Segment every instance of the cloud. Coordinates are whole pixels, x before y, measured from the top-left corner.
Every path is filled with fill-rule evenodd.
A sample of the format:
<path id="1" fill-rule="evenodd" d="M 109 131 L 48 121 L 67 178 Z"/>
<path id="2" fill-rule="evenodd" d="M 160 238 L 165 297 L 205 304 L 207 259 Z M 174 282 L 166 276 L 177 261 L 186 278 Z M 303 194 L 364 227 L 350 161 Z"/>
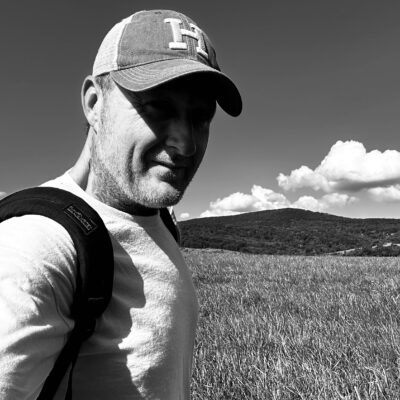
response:
<path id="1" fill-rule="evenodd" d="M 219 198 L 215 201 L 210 203 L 210 208 L 199 216 L 203 217 L 230 215 L 234 215 L 247 212 L 259 211 L 269 209 L 275 209 L 288 207 L 290 203 L 284 195 L 254 184 L 251 189 L 251 194 L 246 194 L 239 192 L 234 193 L 222 199 Z"/>
<path id="2" fill-rule="evenodd" d="M 252 196 L 256 199 L 255 206 L 256 210 L 276 209 L 288 207 L 290 206 L 290 202 L 283 194 L 274 192 L 273 190 L 267 189 L 257 185 L 253 185 L 251 190 Z"/>
<path id="3" fill-rule="evenodd" d="M 302 188 L 311 188 L 316 191 L 319 190 L 329 191 L 330 189 L 329 181 L 325 177 L 319 173 L 312 170 L 308 167 L 303 165 L 299 168 L 295 170 L 291 171 L 290 175 L 285 175 L 281 173 L 277 176 L 278 185 L 287 191 L 290 190 L 296 190 Z"/>
<path id="4" fill-rule="evenodd" d="M 394 186 L 384 187 L 372 188 L 367 191 L 369 195 L 374 201 L 381 202 L 400 202 L 400 185 L 392 185 Z"/>
<path id="5" fill-rule="evenodd" d="M 292 203 L 282 194 L 266 188 L 257 185 L 253 185 L 250 194 L 246 194 L 239 192 L 234 193 L 226 197 L 210 203 L 209 209 L 201 214 L 200 217 L 207 217 L 233 215 L 249 212 L 285 208 L 300 208 L 315 211 L 325 211 L 332 207 L 342 207 L 357 200 L 356 198 L 345 194 L 333 193 L 325 195 L 318 199 L 311 196 L 302 196 L 296 201 Z"/>
<path id="6" fill-rule="evenodd" d="M 186 219 L 190 217 L 190 214 L 185 212 L 186 213 L 181 213 L 180 216 L 181 219 Z"/>
<path id="7" fill-rule="evenodd" d="M 355 202 L 358 200 L 356 197 L 347 195 L 347 194 L 332 193 L 323 196 L 319 199 L 317 199 L 312 196 L 302 196 L 290 206 L 293 208 L 297 208 L 306 209 L 312 211 L 320 211 L 318 212 L 326 211 L 332 207 L 343 207 L 348 204 Z"/>
<path id="8" fill-rule="evenodd" d="M 367 151 L 362 143 L 355 141 L 339 141 L 331 147 L 330 151 L 315 170 L 303 165 L 299 168 L 291 171 L 290 175 L 285 175 L 280 173 L 277 179 L 279 186 L 286 190 L 295 190 L 303 188 L 310 188 L 316 191 L 320 190 L 326 193 L 349 191 L 354 192 L 366 189 L 385 187 L 400 183 L 400 152 L 393 150 L 387 150 L 383 152 L 377 150 Z"/>
<path id="9" fill-rule="evenodd" d="M 336 193 L 333 193 L 322 196 L 321 200 L 328 206 L 344 207 L 345 205 L 358 201 L 356 197 L 345 194 Z"/>
<path id="10" fill-rule="evenodd" d="M 6 196 L 8 194 L 5 192 L 1 192 L 0 190 L 0 199 Z"/>
<path id="11" fill-rule="evenodd" d="M 236 215 L 241 214 L 241 212 L 237 212 L 228 210 L 224 210 L 216 208 L 212 210 L 207 210 L 204 212 L 200 214 L 200 218 L 217 217 L 221 216 L 225 216 Z"/>

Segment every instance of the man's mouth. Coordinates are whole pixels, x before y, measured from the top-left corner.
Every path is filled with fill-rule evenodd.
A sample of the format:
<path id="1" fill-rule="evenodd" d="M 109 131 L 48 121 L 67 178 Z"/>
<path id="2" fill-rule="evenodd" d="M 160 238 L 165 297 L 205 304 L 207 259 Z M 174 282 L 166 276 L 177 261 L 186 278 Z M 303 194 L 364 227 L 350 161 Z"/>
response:
<path id="1" fill-rule="evenodd" d="M 187 162 L 172 162 L 161 160 L 153 160 L 152 163 L 165 167 L 171 170 L 178 170 L 188 168 L 189 166 Z"/>
<path id="2" fill-rule="evenodd" d="M 160 178 L 162 180 L 173 182 L 184 179 L 187 173 L 187 167 L 185 164 L 179 163 L 180 164 L 162 161 L 152 161 L 152 166 L 156 168 L 157 174 Z"/>
<path id="3" fill-rule="evenodd" d="M 191 180 L 193 173 L 193 160 L 189 158 L 185 159 L 177 159 L 173 160 L 169 159 L 165 159 L 161 158 L 151 158 L 148 162 L 148 166 L 149 170 L 152 170 L 151 175 L 160 181 L 169 183 L 176 188 L 180 190 L 184 190 L 187 186 Z"/>

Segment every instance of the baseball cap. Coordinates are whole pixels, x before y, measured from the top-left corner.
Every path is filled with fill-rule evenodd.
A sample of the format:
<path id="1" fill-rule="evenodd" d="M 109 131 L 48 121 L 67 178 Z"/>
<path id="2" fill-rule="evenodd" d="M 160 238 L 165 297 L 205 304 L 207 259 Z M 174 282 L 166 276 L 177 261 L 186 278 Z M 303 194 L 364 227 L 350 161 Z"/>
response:
<path id="1" fill-rule="evenodd" d="M 210 77 L 210 91 L 214 92 L 216 100 L 223 110 L 233 116 L 238 116 L 242 109 L 242 102 L 240 94 L 236 86 L 228 76 L 221 72 L 216 59 L 216 52 L 209 38 L 197 25 L 193 20 L 181 13 L 169 10 L 150 10 L 137 12 L 119 22 L 108 32 L 99 48 L 93 67 L 93 77 L 109 73 L 113 80 L 124 88 L 134 92 L 139 92 L 147 90 L 177 78 L 194 74 L 201 74 Z"/>

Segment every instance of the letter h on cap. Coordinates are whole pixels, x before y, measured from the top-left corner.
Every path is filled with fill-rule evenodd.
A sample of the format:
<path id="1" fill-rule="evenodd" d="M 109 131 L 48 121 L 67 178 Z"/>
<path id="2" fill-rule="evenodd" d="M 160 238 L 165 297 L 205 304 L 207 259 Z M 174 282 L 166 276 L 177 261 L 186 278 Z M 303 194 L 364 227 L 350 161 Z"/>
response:
<path id="1" fill-rule="evenodd" d="M 191 30 L 181 28 L 182 21 L 177 18 L 167 18 L 163 20 L 165 23 L 169 23 L 172 29 L 173 41 L 169 43 L 169 48 L 175 50 L 187 49 L 187 43 L 184 43 L 183 36 L 189 36 L 197 41 L 196 51 L 201 55 L 207 59 L 208 59 L 208 53 L 207 53 L 202 30 L 195 25 L 190 23 Z"/>

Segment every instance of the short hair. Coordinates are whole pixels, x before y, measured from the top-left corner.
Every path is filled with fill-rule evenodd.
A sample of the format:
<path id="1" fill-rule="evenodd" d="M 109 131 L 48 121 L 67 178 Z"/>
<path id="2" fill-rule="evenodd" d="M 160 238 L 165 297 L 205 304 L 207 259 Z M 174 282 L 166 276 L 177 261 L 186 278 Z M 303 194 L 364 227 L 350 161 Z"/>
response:
<path id="1" fill-rule="evenodd" d="M 115 85 L 115 84 L 109 73 L 105 73 L 107 74 L 100 75 L 95 77 L 94 79 L 101 89 L 103 94 L 105 97 L 111 92 Z"/>
<path id="2" fill-rule="evenodd" d="M 95 83 L 99 86 L 102 92 L 104 98 L 106 98 L 108 95 L 112 90 L 114 88 L 115 84 L 111 77 L 109 73 L 108 73 L 94 77 L 94 79 Z M 86 121 L 85 126 L 85 130 L 87 136 L 90 128 L 90 124 Z"/>

